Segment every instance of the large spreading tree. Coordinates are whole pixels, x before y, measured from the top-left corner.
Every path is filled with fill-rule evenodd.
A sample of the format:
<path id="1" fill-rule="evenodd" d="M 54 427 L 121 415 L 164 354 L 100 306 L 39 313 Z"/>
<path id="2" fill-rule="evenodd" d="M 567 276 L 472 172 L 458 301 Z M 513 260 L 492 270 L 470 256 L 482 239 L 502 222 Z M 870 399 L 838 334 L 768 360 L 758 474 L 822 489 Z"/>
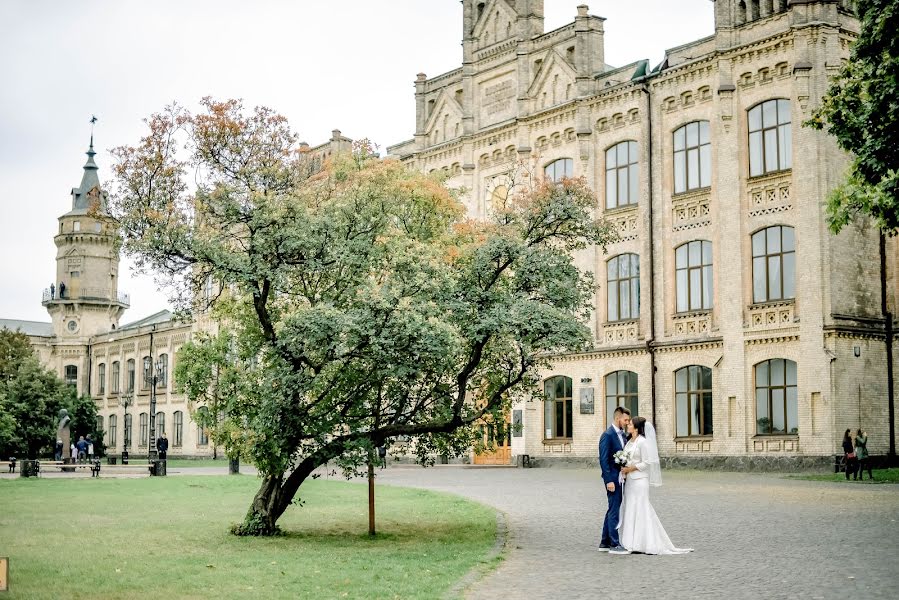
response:
<path id="1" fill-rule="evenodd" d="M 537 391 L 536 376 L 551 354 L 581 349 L 593 338 L 585 325 L 594 291 L 591 276 L 576 269 L 571 254 L 592 245 L 603 247 L 613 234 L 594 218 L 595 196 L 580 179 L 554 184 L 528 177 L 483 221 L 468 220 L 461 204 L 437 177 L 421 174 L 395 161 L 379 159 L 365 143 L 356 144 L 352 153 L 331 156 L 321 165 L 303 149 L 284 118 L 263 107 L 246 112 L 239 101 L 204 100 L 198 114 L 173 105 L 148 119 L 149 133 L 135 146 L 115 149 L 116 186 L 112 206 L 128 254 L 173 282 L 174 297 L 184 310 L 211 309 L 218 328 L 197 336 L 179 352 L 176 379 L 191 401 L 208 409 L 195 413 L 230 454 L 248 457 L 258 468 L 263 480 L 243 522 L 232 530 L 245 536 L 277 533 L 277 521 L 315 469 L 331 461 L 352 472 L 369 462 L 373 448 L 402 437 L 425 463 L 435 454 L 457 454 L 472 444 L 474 424 L 503 415 L 513 397 Z"/>
<path id="2" fill-rule="evenodd" d="M 899 33 L 899 0 L 858 0 L 855 5 L 861 25 L 859 37 L 853 44 L 850 57 L 843 65 L 809 124 L 835 136 L 840 147 L 852 154 L 850 169 L 845 182 L 831 193 L 828 200 L 829 226 L 836 233 L 861 215 L 872 217 L 883 232 L 892 235 L 899 231 Z"/>

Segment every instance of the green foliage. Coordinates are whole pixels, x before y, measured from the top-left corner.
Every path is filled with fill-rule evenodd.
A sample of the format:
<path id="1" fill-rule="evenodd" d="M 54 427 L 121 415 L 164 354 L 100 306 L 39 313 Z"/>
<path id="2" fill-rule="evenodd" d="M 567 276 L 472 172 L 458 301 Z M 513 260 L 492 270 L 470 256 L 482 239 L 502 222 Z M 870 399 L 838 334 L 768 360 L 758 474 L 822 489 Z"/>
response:
<path id="1" fill-rule="evenodd" d="M 55 444 L 59 409 L 66 408 L 71 418 L 70 429 L 73 442 L 80 436 L 90 434 L 95 441 L 95 450 L 102 445 L 102 437 L 98 440 L 94 431 L 97 413 L 95 403 L 88 397 L 77 397 L 73 388 L 67 385 L 52 372 L 41 366 L 24 334 L 3 329 L 0 333 L 0 397 L 0 457 L 35 458 L 42 456 L 52 455 Z"/>
<path id="2" fill-rule="evenodd" d="M 593 244 L 603 247 L 612 235 L 608 226 L 593 219 L 595 196 L 580 179 L 553 184 L 526 178 L 487 222 L 466 220 L 463 207 L 441 182 L 394 161 L 377 159 L 366 143 L 357 144 L 351 154 L 333 156 L 314 170 L 282 119 L 263 108 L 246 117 L 239 102 L 206 101 L 204 114 L 192 115 L 175 106 L 149 120 L 151 131 L 138 147 L 116 149 L 118 187 L 111 206 L 123 234 L 124 250 L 150 268 L 177 276 L 182 286 L 176 296 L 184 310 L 211 307 L 220 326 L 216 334 L 198 335 L 180 351 L 176 376 L 191 402 L 210 408 L 201 418 L 215 440 L 233 454 L 248 457 L 265 476 L 286 477 L 275 502 L 264 488 L 257 497 L 246 526 L 265 513 L 269 529 L 314 467 L 334 460 L 348 475 L 359 472 L 370 459 L 373 448 L 399 436 L 407 437 L 425 464 L 436 454 L 458 454 L 471 445 L 473 424 L 486 417 L 500 418 L 515 394 L 529 393 L 548 354 L 584 348 L 592 336 L 584 325 L 593 291 L 592 277 L 574 267 L 572 254 Z M 213 299 L 193 295 L 211 275 L 217 283 Z M 189 155 L 181 163 L 175 138 L 183 139 Z M 188 172 L 198 188 L 188 193 Z"/>
<path id="3" fill-rule="evenodd" d="M 862 215 L 873 217 L 879 228 L 892 236 L 899 228 L 899 90 L 899 0 L 859 0 L 856 4 L 856 13 L 861 22 L 861 33 L 852 48 L 850 59 L 844 64 L 818 108 L 806 125 L 825 130 L 835 136 L 840 147 L 853 154 L 848 179 L 829 195 L 827 207 L 829 226 L 835 233 Z"/>

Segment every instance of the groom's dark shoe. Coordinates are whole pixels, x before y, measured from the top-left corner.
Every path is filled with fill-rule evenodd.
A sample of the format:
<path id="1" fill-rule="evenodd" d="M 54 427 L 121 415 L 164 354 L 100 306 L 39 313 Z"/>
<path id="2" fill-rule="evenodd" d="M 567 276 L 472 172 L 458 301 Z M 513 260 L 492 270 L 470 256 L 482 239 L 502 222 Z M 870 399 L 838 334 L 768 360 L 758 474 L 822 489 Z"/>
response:
<path id="1" fill-rule="evenodd" d="M 609 551 L 610 554 L 623 554 L 621 555 L 631 554 L 631 551 L 627 549 L 622 546 L 618 546 L 611 548 Z"/>
<path id="2" fill-rule="evenodd" d="M 600 544 L 598 548 L 599 553 L 600 552 L 609 552 L 610 550 L 610 546 L 605 544 Z"/>

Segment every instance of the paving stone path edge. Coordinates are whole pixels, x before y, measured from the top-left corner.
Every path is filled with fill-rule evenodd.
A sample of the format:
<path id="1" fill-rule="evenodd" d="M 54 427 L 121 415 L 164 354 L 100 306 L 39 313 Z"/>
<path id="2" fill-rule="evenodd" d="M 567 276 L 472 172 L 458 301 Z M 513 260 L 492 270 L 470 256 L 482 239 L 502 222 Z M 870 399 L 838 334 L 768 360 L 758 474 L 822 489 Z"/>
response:
<path id="1" fill-rule="evenodd" d="M 494 507 L 490 507 L 496 512 L 496 532 L 494 544 L 486 556 L 474 566 L 443 595 L 446 600 L 457 600 L 463 597 L 466 591 L 496 569 L 502 563 L 497 558 L 505 559 L 508 553 L 508 542 L 509 532 L 507 518 L 504 512 Z"/>

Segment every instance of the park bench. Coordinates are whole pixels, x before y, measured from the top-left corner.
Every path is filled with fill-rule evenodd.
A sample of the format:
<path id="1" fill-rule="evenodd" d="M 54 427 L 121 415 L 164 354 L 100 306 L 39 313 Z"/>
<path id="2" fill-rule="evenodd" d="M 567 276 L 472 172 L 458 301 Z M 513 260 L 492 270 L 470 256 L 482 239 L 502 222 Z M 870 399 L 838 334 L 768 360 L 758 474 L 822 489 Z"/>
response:
<path id="1" fill-rule="evenodd" d="M 101 460 L 96 457 L 93 461 L 81 463 L 67 463 L 60 461 L 29 461 L 35 463 L 34 475 L 39 476 L 41 471 L 45 471 L 48 468 L 56 468 L 63 472 L 70 471 L 77 469 L 90 469 L 93 477 L 99 477 L 101 471 L 121 471 L 140 472 L 145 467 L 152 476 L 158 470 L 160 475 L 165 474 L 165 467 L 158 469 L 156 463 L 138 463 L 119 465 L 109 465 L 101 466 Z"/>

